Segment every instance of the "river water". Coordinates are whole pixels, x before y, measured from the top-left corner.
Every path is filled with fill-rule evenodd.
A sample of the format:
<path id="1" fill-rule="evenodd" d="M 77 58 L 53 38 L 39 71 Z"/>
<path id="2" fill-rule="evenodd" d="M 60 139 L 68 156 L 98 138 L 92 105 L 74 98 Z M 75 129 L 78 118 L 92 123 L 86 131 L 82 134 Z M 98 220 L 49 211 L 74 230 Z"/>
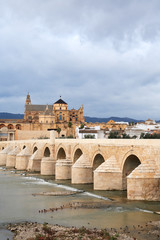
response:
<path id="1" fill-rule="evenodd" d="M 0 240 L 12 239 L 12 234 L 4 228 L 7 223 L 14 223 L 26 221 L 29 221 L 42 223 L 47 222 L 51 224 L 57 224 L 67 226 L 75 226 L 79 227 L 84 226 L 89 228 L 93 227 L 100 228 L 119 228 L 127 225 L 130 226 L 141 224 L 142 225 L 149 221 L 160 220 L 160 215 L 152 213 L 156 211 L 160 211 L 160 202 L 134 201 L 130 201 L 126 199 L 126 191 L 93 191 L 93 184 L 81 185 L 72 185 L 70 181 L 57 181 L 52 177 L 43 177 L 39 175 L 29 176 L 24 176 L 24 173 L 6 170 L 1 168 L 0 171 Z M 43 213 L 39 213 L 39 210 L 53 208 L 76 202 L 90 202 L 104 204 L 104 206 L 100 208 L 90 209 L 85 208 L 69 209 L 64 209 L 60 211 Z M 32 195 L 35 193 L 46 192 L 73 191 L 78 189 L 86 191 L 75 195 L 65 196 L 46 196 Z"/>

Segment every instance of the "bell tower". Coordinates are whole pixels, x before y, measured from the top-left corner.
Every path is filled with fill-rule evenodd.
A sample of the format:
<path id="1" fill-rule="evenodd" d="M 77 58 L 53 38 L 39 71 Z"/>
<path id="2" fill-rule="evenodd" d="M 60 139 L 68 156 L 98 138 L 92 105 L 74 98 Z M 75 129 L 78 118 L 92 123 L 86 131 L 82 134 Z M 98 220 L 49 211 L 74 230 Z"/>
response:
<path id="1" fill-rule="evenodd" d="M 28 92 L 26 99 L 26 103 L 27 105 L 31 104 L 31 101 L 29 93 Z"/>

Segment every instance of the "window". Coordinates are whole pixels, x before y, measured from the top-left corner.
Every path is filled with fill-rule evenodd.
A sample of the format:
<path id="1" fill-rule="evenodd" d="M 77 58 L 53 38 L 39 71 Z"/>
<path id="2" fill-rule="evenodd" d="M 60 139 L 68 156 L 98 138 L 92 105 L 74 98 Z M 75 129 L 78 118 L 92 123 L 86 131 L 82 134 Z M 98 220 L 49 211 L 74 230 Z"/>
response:
<path id="1" fill-rule="evenodd" d="M 62 120 L 62 115 L 60 115 L 60 120 Z"/>

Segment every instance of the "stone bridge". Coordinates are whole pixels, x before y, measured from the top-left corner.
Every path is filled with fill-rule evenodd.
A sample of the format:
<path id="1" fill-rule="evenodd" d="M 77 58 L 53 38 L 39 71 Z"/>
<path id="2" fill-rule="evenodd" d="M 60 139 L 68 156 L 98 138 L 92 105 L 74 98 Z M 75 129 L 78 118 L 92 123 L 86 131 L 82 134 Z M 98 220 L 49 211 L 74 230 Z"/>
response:
<path id="1" fill-rule="evenodd" d="M 14 141 L 0 142 L 0 165 L 9 168 L 15 168 L 18 170 L 25 170 L 33 172 L 39 172 L 43 175 L 55 175 L 55 179 L 61 179 L 62 180 L 71 179 L 72 184 L 82 184 L 93 183 L 94 190 L 127 190 L 127 198 L 133 200 L 143 200 L 160 201 L 160 140 L 124 139 L 55 139 L 54 131 L 50 131 L 50 139 L 43 139 L 19 141 Z"/>

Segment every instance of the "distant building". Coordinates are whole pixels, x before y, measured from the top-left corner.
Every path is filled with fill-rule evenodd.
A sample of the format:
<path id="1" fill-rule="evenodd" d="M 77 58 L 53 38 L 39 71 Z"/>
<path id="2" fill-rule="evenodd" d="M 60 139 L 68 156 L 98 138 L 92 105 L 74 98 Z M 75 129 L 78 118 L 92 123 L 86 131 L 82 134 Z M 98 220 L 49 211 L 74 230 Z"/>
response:
<path id="1" fill-rule="evenodd" d="M 55 130 L 59 129 L 61 131 L 57 135 L 57 137 L 64 137 L 71 136 L 75 137 L 75 131 L 76 127 L 83 123 L 84 123 L 83 110 L 83 105 L 78 109 L 73 109 L 69 110 L 68 105 L 64 100 L 60 99 L 51 105 L 46 105 L 32 104 L 30 95 L 28 93 L 26 98 L 24 114 L 24 119 L 4 119 L 0 120 L 0 140 L 7 140 L 22 139 L 39 138 L 39 137 L 43 138 L 48 136 L 48 130 Z"/>
<path id="2" fill-rule="evenodd" d="M 53 104 L 51 105 L 43 105 L 33 104 L 31 103 L 31 99 L 29 94 L 27 94 L 26 102 L 25 107 L 24 119 L 26 122 L 35 123 L 48 124 L 52 124 L 67 123 L 72 122 L 72 124 L 76 124 L 75 123 L 79 124 L 84 122 L 83 111 L 83 104 L 78 110 L 74 109 L 69 110 L 68 108 L 68 104 L 60 98 L 60 99 Z"/>
<path id="3" fill-rule="evenodd" d="M 76 138 L 82 139 L 87 138 L 101 139 L 105 137 L 104 130 L 102 130 L 101 131 L 100 126 L 90 127 L 91 128 L 84 126 L 84 128 L 81 128 L 77 127 L 76 130 Z"/>
<path id="4" fill-rule="evenodd" d="M 152 125 L 156 124 L 155 120 L 153 120 L 149 119 L 145 121 L 145 124 L 151 125 L 154 124 Z"/>

